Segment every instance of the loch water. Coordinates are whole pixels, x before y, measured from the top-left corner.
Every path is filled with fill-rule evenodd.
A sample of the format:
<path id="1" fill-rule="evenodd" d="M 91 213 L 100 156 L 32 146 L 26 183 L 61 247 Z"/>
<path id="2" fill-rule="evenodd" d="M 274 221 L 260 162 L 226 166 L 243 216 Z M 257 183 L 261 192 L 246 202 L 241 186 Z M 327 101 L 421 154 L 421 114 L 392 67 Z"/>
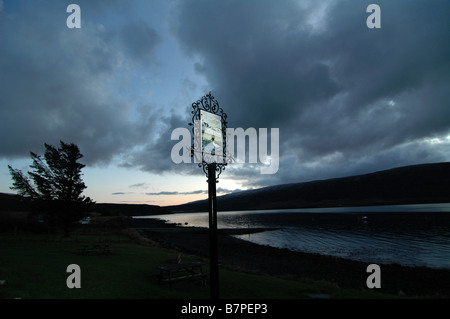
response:
<path id="1" fill-rule="evenodd" d="M 404 205 L 303 209 L 218 212 L 218 228 L 276 228 L 273 230 L 237 236 L 235 237 L 258 244 L 304 252 L 316 253 L 373 263 L 388 264 L 394 263 L 409 266 L 420 266 L 450 269 L 450 203 L 436 204 Z M 148 218 L 157 218 L 185 226 L 208 227 L 208 212 L 148 216 Z"/>

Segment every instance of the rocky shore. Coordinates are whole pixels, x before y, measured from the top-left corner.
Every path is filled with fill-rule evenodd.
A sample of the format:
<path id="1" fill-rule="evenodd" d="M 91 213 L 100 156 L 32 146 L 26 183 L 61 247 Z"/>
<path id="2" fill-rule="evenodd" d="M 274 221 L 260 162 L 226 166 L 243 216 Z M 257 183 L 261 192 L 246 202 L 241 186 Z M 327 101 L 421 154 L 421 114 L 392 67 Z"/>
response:
<path id="1" fill-rule="evenodd" d="M 234 237 L 231 235 L 260 231 L 265 229 L 231 229 L 229 230 L 219 230 L 218 241 L 219 264 L 223 267 L 248 272 L 263 273 L 268 275 L 298 280 L 309 280 L 330 282 L 339 287 L 363 290 L 368 290 L 366 283 L 367 277 L 371 274 L 366 272 L 368 263 L 314 254 L 298 252 L 254 244 Z M 407 267 L 395 264 L 384 265 L 380 264 L 381 272 L 381 287 L 378 291 L 386 293 L 413 296 L 439 298 L 450 298 L 450 269 L 434 269 L 422 267 Z M 185 227 L 167 224 L 160 220 L 144 219 L 134 219 L 132 227 L 138 229 L 149 238 L 163 246 L 181 251 L 187 254 L 194 254 L 206 258 L 209 254 L 209 247 L 208 230 L 203 228 Z"/>

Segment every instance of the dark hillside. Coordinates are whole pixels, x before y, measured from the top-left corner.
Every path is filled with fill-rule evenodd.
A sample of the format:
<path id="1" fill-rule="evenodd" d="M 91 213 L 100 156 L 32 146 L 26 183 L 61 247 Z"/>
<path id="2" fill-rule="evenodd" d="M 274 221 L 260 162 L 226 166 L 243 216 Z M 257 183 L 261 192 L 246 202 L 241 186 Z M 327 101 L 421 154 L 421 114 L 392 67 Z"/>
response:
<path id="1" fill-rule="evenodd" d="M 440 202 L 450 202 L 450 163 L 425 164 L 402 167 L 361 175 L 300 183 L 271 186 L 259 189 L 239 192 L 218 197 L 217 201 L 219 209 L 223 211 L 232 210 L 299 208 L 377 205 L 433 203 Z M 166 208 L 175 211 L 207 211 L 207 199 L 205 200 Z"/>
<path id="2" fill-rule="evenodd" d="M 115 216 L 119 215 L 130 216 L 151 215 L 168 213 L 166 209 L 156 205 L 136 204 L 129 204 L 97 203 L 91 206 L 91 211 L 99 213 L 106 216 Z M 10 194 L 0 193 L 0 211 L 11 212 L 29 212 L 33 211 L 33 203 L 28 199 L 18 195 Z"/>

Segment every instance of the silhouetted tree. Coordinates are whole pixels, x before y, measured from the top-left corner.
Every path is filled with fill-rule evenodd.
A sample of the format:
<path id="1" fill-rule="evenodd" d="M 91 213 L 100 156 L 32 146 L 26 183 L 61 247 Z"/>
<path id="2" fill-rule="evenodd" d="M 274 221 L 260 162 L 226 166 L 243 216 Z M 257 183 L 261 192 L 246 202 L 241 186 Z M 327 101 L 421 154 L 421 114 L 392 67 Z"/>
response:
<path id="1" fill-rule="evenodd" d="M 45 213 L 45 218 L 53 231 L 58 224 L 64 229 L 65 236 L 69 236 L 70 232 L 77 221 L 86 215 L 87 205 L 94 203 L 90 198 L 82 195 L 83 191 L 86 187 L 81 177 L 81 170 L 86 166 L 77 161 L 84 156 L 80 152 L 78 146 L 72 143 L 67 144 L 60 140 L 60 147 L 56 148 L 48 144 L 44 144 L 46 148 L 44 158 L 30 151 L 33 162 L 30 166 L 33 170 L 28 172 L 28 176 L 24 175 L 20 170 L 15 169 L 8 165 L 13 181 L 13 190 L 17 190 L 18 194 L 31 199 L 39 210 Z"/>

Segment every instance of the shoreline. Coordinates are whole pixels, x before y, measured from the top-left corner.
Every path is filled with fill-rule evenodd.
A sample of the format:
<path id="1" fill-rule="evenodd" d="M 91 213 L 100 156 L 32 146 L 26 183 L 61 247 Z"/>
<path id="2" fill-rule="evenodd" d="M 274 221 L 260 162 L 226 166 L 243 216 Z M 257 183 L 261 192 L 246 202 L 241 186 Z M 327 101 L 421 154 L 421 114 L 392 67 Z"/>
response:
<path id="1" fill-rule="evenodd" d="M 370 274 L 365 271 L 370 263 L 317 254 L 299 252 L 252 243 L 244 240 L 232 237 L 234 233 L 245 234 L 265 229 L 238 229 L 218 230 L 218 245 L 219 262 L 221 267 L 244 272 L 255 273 L 294 280 L 311 281 L 325 281 L 342 288 L 351 288 L 359 290 L 368 290 L 366 283 L 367 278 Z M 403 296 L 412 296 L 438 298 L 450 298 L 450 269 L 438 269 L 423 267 L 412 267 L 395 264 L 378 264 L 381 269 L 381 288 L 375 290 L 379 292 Z M 208 259 L 209 254 L 208 228 L 192 227 L 182 227 L 154 219 L 139 220 L 133 219 L 132 228 L 140 229 L 149 238 L 168 248 L 174 249 L 183 253 L 192 254 Z"/>

